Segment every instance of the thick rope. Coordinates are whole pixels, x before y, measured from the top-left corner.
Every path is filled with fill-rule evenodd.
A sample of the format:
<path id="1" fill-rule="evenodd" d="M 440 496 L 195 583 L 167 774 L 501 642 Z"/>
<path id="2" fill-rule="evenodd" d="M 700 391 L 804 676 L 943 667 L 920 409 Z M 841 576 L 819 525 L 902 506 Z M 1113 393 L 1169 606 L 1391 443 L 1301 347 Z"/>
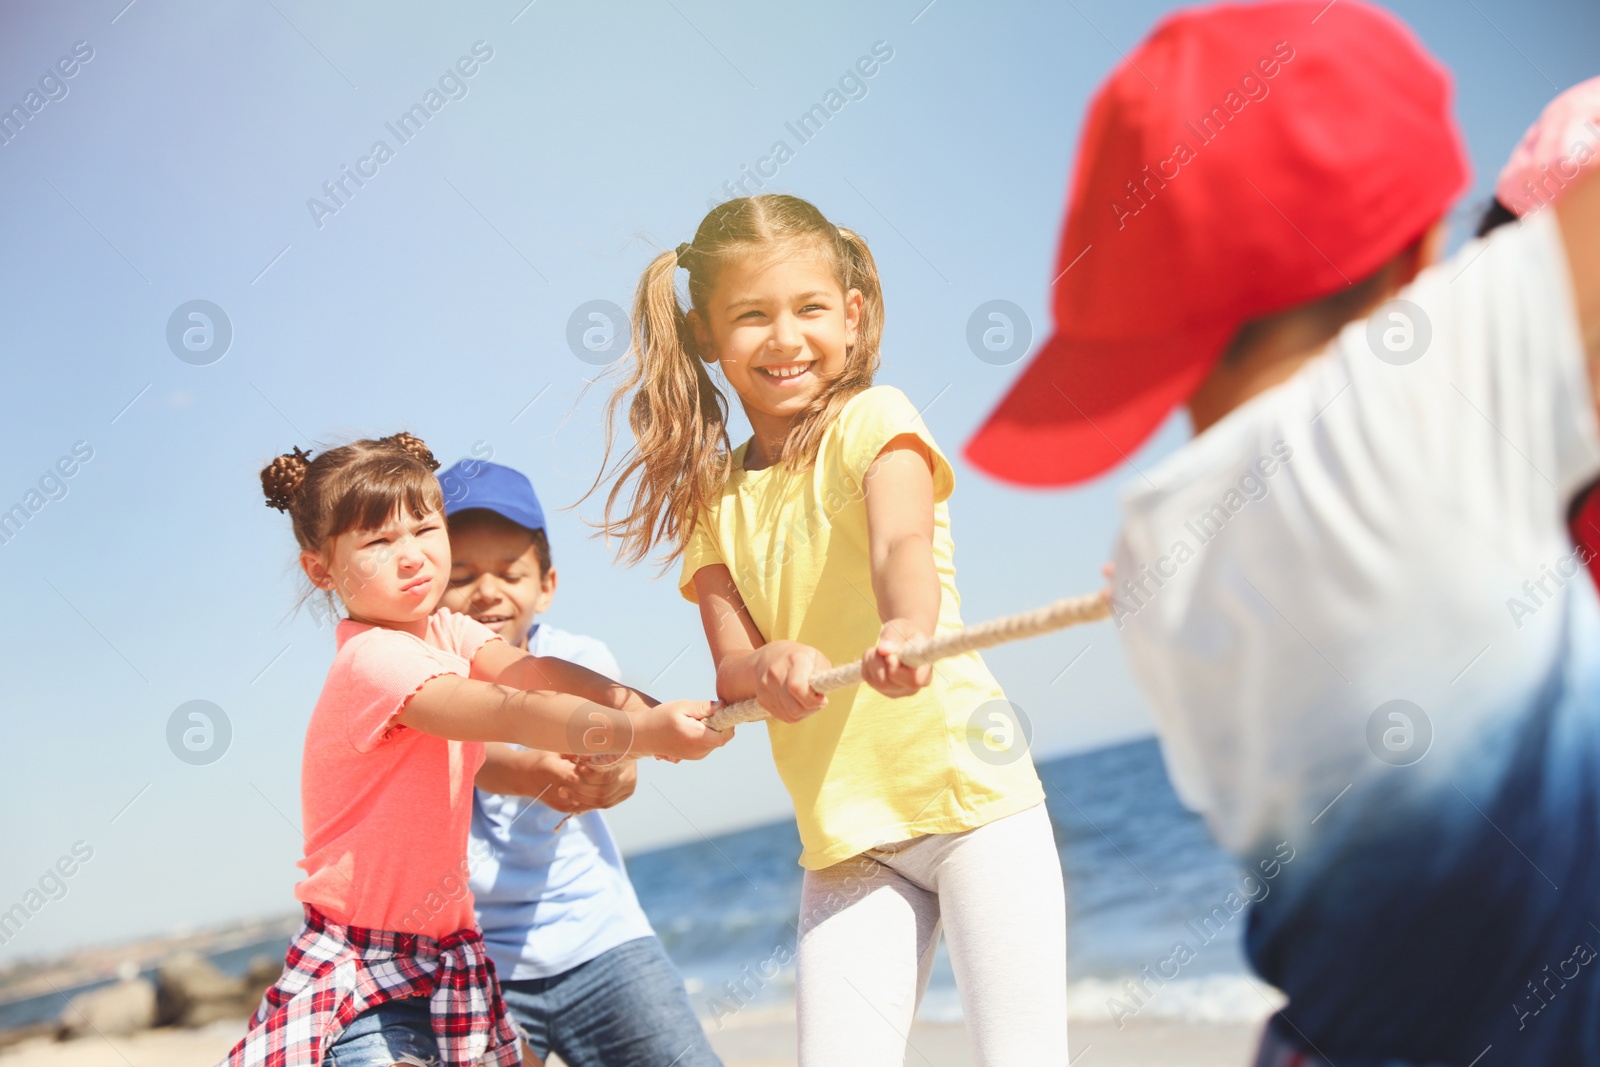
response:
<path id="1" fill-rule="evenodd" d="M 1100 594 L 1090 594 L 1062 600 L 1033 611 L 1005 617 L 909 643 L 901 650 L 900 659 L 904 664 L 914 667 L 970 652 L 1104 618 L 1112 613 L 1108 600 Z M 721 731 L 743 723 L 767 718 L 768 714 L 755 699 L 747 699 L 722 708 L 706 720 L 707 727 Z M 861 665 L 859 661 L 829 670 L 810 679 L 811 688 L 819 694 L 859 684 L 861 680 Z"/>

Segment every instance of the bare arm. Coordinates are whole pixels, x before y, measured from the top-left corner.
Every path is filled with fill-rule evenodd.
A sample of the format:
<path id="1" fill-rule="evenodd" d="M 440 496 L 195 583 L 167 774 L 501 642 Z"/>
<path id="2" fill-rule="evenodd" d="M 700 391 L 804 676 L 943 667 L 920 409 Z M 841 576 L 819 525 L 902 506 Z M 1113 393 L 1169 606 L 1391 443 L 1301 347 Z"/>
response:
<path id="1" fill-rule="evenodd" d="M 1592 391 L 1600 413 L 1600 172 L 1592 172 L 1567 193 L 1555 206 L 1566 249 L 1581 334 L 1585 343 Z"/>
<path id="2" fill-rule="evenodd" d="M 484 763 L 475 777 L 475 786 L 491 793 L 527 796 L 537 800 L 543 800 L 563 785 L 558 764 L 573 765 L 558 755 L 534 749 L 522 749 L 502 743 L 490 743 L 486 745 Z"/>
<path id="3" fill-rule="evenodd" d="M 397 719 L 399 723 L 439 737 L 464 741 L 509 741 L 529 747 L 559 752 L 570 751 L 568 723 L 584 723 L 583 714 L 596 703 L 577 696 L 553 691 L 519 691 L 512 688 L 445 673 L 428 681 L 411 697 Z M 628 746 L 624 730 L 616 730 L 615 737 L 597 743 L 596 752 L 627 752 Z"/>
<path id="4" fill-rule="evenodd" d="M 493 793 L 528 796 L 562 812 L 573 813 L 612 807 L 631 796 L 637 784 L 636 763 L 629 759 L 602 766 L 587 762 L 580 763 L 569 757 L 531 749 L 519 749 L 499 742 L 486 745 L 486 759 L 475 780 L 477 787 Z"/>
<path id="5" fill-rule="evenodd" d="M 794 641 L 766 642 L 750 617 L 726 564 L 702 567 L 693 578 L 706 635 L 716 668 L 718 698 L 730 702 L 755 697 L 768 712 L 782 721 L 797 722 L 824 706 L 827 700 L 810 688 L 809 677 L 832 667 L 820 651 Z"/>
<path id="6" fill-rule="evenodd" d="M 408 701 L 396 721 L 429 734 L 461 741 L 506 741 L 545 751 L 592 755 L 658 755 L 673 759 L 700 758 L 727 741 L 728 735 L 706 730 L 701 720 L 711 712 L 709 703 L 685 701 L 661 704 L 575 665 L 535 658 L 497 641 L 485 645 L 473 662 L 473 679 L 447 673 L 427 681 Z M 584 692 L 605 696 L 616 693 L 628 707 L 624 710 L 588 696 Z M 519 689 L 505 683 L 531 682 L 536 688 Z M 560 691 L 562 684 L 572 684 L 580 693 Z"/>
<path id="7" fill-rule="evenodd" d="M 660 701 L 582 666 L 554 657 L 535 657 L 502 641 L 492 641 L 484 645 L 472 662 L 472 677 L 517 689 L 552 690 L 568 693 L 609 706 L 633 712 L 655 707 Z"/>
<path id="8" fill-rule="evenodd" d="M 941 588 L 933 559 L 934 499 L 931 453 L 916 435 L 907 434 L 891 439 L 868 470 L 865 483 L 872 584 L 880 616 L 884 621 L 878 644 L 863 657 L 863 680 L 890 697 L 908 695 L 926 685 L 932 675 L 930 667 L 907 668 L 898 661 L 897 651 L 907 640 L 932 634 L 936 628 L 941 598 Z"/>

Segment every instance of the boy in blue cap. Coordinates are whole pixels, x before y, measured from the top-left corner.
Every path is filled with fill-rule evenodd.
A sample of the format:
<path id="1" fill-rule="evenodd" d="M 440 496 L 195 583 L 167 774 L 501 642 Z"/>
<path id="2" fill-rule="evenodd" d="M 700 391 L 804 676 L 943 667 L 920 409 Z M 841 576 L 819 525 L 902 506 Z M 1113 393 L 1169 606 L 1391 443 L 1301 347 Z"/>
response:
<path id="1" fill-rule="evenodd" d="M 494 743 L 478 776 L 471 830 L 471 885 L 488 953 L 496 965 L 507 1007 L 537 1055 L 558 1054 L 569 1067 L 702 1067 L 719 1065 L 688 1000 L 681 980 L 640 907 L 617 848 L 599 811 L 631 796 L 637 780 L 634 760 L 596 767 L 553 753 Z M 551 604 L 557 585 L 543 513 L 528 477 L 492 461 L 464 460 L 440 473 L 452 551 L 452 572 L 442 605 L 490 626 L 509 642 L 536 655 L 560 657 L 616 679 L 620 670 L 604 643 L 535 621 Z"/>

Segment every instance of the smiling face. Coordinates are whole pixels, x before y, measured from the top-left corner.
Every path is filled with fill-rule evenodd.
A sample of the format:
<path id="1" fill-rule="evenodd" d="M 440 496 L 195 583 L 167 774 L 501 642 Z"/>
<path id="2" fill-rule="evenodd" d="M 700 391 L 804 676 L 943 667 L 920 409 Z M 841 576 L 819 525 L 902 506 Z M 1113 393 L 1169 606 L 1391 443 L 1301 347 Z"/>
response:
<path id="1" fill-rule="evenodd" d="M 524 647 L 535 617 L 548 609 L 556 588 L 556 569 L 544 566 L 534 532 L 490 510 L 470 509 L 451 515 L 449 532 L 453 559 L 448 586 L 441 606 L 466 614 L 492 628 L 514 647 Z"/>
<path id="2" fill-rule="evenodd" d="M 832 263 L 819 249 L 786 249 L 731 258 L 721 266 L 703 310 L 691 311 L 690 319 L 702 360 L 718 363 L 730 385 L 739 396 L 757 438 L 751 449 L 770 461 L 774 444 L 782 441 L 792 419 L 806 411 L 845 368 L 850 349 L 857 341 L 862 311 L 862 296 L 858 290 L 843 291 Z"/>
<path id="3" fill-rule="evenodd" d="M 442 512 L 435 509 L 419 517 L 398 512 L 377 529 L 348 531 L 335 536 L 323 552 L 303 551 L 300 565 L 317 588 L 336 592 L 352 620 L 420 633 L 445 592 L 451 565 L 451 547 Z"/>

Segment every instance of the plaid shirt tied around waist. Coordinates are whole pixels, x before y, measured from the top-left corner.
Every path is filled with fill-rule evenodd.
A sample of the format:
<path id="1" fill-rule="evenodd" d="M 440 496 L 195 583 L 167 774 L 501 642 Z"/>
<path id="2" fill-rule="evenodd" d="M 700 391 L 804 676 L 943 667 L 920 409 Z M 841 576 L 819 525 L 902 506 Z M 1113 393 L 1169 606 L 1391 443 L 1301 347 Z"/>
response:
<path id="1" fill-rule="evenodd" d="M 359 1014 L 394 999 L 429 997 L 431 1019 L 443 1067 L 516 1067 L 521 1061 L 518 1038 L 508 1018 L 492 965 L 477 929 L 458 931 L 443 939 L 337 924 L 308 904 L 303 928 L 288 950 L 284 973 L 265 995 L 242 1040 L 219 1067 L 319 1067 L 328 1049 Z"/>

